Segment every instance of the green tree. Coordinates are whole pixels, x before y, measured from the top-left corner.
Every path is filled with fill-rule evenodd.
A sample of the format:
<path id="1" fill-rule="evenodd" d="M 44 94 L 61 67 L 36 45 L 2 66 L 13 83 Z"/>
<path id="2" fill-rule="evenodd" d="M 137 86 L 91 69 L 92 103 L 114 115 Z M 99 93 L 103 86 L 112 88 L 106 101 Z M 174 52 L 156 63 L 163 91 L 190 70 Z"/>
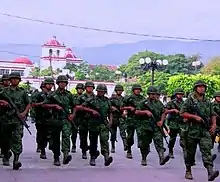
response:
<path id="1" fill-rule="evenodd" d="M 216 75 L 220 75 L 220 57 L 216 57 L 212 59 L 201 71 L 202 73 L 207 74 Z"/>
<path id="2" fill-rule="evenodd" d="M 112 81 L 116 79 L 116 76 L 114 71 L 111 71 L 109 70 L 105 67 L 101 65 L 97 65 L 91 72 L 90 70 L 90 78 L 91 80 L 104 81 Z"/>

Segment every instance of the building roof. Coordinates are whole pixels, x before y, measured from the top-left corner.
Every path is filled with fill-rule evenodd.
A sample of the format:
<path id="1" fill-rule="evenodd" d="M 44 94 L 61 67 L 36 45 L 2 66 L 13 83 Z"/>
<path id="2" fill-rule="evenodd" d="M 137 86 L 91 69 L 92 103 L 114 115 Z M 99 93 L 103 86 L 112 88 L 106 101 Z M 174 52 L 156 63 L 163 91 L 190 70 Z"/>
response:
<path id="1" fill-rule="evenodd" d="M 28 58 L 23 56 L 23 57 L 16 58 L 13 62 L 12 60 L 12 63 L 17 63 L 29 65 L 33 65 L 32 61 Z"/>
<path id="2" fill-rule="evenodd" d="M 56 36 L 53 36 L 53 38 L 49 40 L 44 44 L 43 43 L 43 47 L 65 47 L 65 45 L 60 43 L 56 38 Z"/>

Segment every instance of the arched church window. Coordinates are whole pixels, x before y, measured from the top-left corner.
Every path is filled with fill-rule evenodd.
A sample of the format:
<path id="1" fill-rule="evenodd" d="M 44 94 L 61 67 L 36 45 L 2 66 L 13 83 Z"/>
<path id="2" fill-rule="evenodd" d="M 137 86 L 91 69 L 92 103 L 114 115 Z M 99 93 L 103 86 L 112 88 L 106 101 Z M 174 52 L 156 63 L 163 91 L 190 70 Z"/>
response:
<path id="1" fill-rule="evenodd" d="M 49 56 L 52 56 L 53 50 L 51 49 L 49 49 Z"/>
<path id="2" fill-rule="evenodd" d="M 58 58 L 60 54 L 60 50 L 57 50 L 57 56 Z"/>

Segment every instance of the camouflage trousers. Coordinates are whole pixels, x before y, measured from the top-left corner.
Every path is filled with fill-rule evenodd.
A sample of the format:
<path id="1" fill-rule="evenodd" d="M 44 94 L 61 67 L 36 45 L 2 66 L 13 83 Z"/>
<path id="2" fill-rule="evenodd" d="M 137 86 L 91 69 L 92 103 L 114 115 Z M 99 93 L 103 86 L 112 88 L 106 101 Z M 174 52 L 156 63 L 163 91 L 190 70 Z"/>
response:
<path id="1" fill-rule="evenodd" d="M 72 130 L 71 135 L 72 147 L 75 148 L 76 148 L 76 144 L 77 136 L 79 128 L 79 124 L 76 122 L 75 121 L 75 126 L 72 126 L 72 128 L 71 132 Z"/>
<path id="2" fill-rule="evenodd" d="M 134 134 L 137 127 L 137 125 L 138 121 L 137 121 L 132 118 L 128 118 L 126 121 L 126 125 L 127 137 L 127 142 L 128 148 L 131 148 L 134 144 Z"/>
<path id="3" fill-rule="evenodd" d="M 109 131 L 107 127 L 108 126 L 106 126 L 103 124 L 101 124 L 100 127 L 100 132 L 99 134 L 100 138 L 101 154 L 103 155 L 107 155 L 105 154 L 109 155 Z"/>
<path id="4" fill-rule="evenodd" d="M 186 152 L 185 165 L 188 166 L 193 166 L 194 161 L 197 147 L 197 145 L 199 145 L 200 151 L 202 155 L 203 164 L 205 167 L 209 166 L 213 166 L 212 156 L 211 152 L 212 146 L 212 142 L 211 137 L 208 131 L 204 131 L 200 138 L 192 138 L 192 137 L 188 135 L 187 138 L 187 140 L 185 142 Z"/>
<path id="5" fill-rule="evenodd" d="M 5 156 L 8 155 L 9 150 L 10 150 L 15 154 L 20 155 L 22 153 L 23 149 L 22 143 L 23 133 L 23 125 L 20 124 L 22 123 L 3 123 L 2 126 L 2 152 Z"/>
<path id="6" fill-rule="evenodd" d="M 88 140 L 89 126 L 88 124 L 89 120 L 81 120 L 79 124 L 79 131 L 80 143 L 80 147 L 82 151 L 82 153 L 85 153 L 88 149 Z"/>
<path id="7" fill-rule="evenodd" d="M 121 140 L 125 140 L 126 138 L 126 124 L 124 119 L 122 118 L 114 118 L 113 123 L 111 126 L 112 131 L 111 140 L 113 142 L 115 142 L 117 138 L 117 128 L 119 128 L 121 138 L 123 139 Z"/>
<path id="8" fill-rule="evenodd" d="M 62 129 L 62 150 L 63 154 L 68 154 L 70 151 L 70 140 L 72 132 L 72 123 L 71 125 L 70 121 L 66 120 L 63 120 Z"/>
<path id="9" fill-rule="evenodd" d="M 165 151 L 164 145 L 163 136 L 160 131 L 156 126 L 153 133 L 153 137 L 152 137 L 154 144 L 156 150 L 158 154 L 164 153 Z"/>
<path id="10" fill-rule="evenodd" d="M 176 137 L 177 139 L 178 134 L 180 134 L 180 129 L 176 129 L 170 128 L 170 130 L 169 137 L 170 135 L 169 143 L 168 147 L 170 151 L 173 151 L 174 146 L 176 142 Z"/>

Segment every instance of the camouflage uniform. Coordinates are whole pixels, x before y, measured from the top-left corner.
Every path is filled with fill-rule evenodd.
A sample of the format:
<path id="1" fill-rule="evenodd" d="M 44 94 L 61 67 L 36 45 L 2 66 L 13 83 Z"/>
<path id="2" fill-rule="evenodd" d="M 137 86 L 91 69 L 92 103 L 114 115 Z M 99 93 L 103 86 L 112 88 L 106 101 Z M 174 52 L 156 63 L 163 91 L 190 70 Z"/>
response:
<path id="1" fill-rule="evenodd" d="M 60 162 L 59 158 L 60 154 L 60 134 L 62 130 L 62 151 L 64 155 L 63 160 L 63 164 L 65 165 L 69 163 L 71 161 L 72 157 L 73 156 L 69 155 L 70 150 L 70 146 L 71 126 L 72 128 L 71 123 L 68 119 L 68 116 L 71 114 L 73 106 L 73 101 L 72 94 L 64 88 L 61 89 L 59 84 L 62 83 L 68 84 L 68 78 L 64 75 L 60 75 L 59 77 L 58 75 L 56 82 L 59 86 L 59 88 L 55 91 L 48 95 L 44 103 L 46 105 L 50 105 L 48 106 L 50 109 L 51 105 L 58 105 L 63 108 L 61 110 L 57 110 L 57 109 L 52 107 L 52 118 L 51 123 L 52 121 L 51 134 L 52 150 L 54 154 L 54 165 L 59 166 L 60 166 Z"/>
<path id="2" fill-rule="evenodd" d="M 50 122 L 52 118 L 51 109 L 44 108 L 40 105 L 38 106 L 33 108 L 34 110 L 35 115 L 36 127 L 37 132 L 36 137 L 37 145 L 38 145 L 37 149 L 39 149 L 41 153 L 40 156 L 41 159 L 46 159 L 46 152 L 45 150 L 47 146 L 48 141 L 49 142 L 51 130 L 51 122 Z M 42 92 L 38 92 L 33 95 L 32 98 L 32 104 L 41 103 L 45 101 L 48 95 L 49 93 L 50 95 L 51 90 L 47 90 L 46 92 L 46 88 L 43 89 L 44 86 L 48 84 L 54 85 L 54 81 L 53 78 L 46 78 L 41 86 L 42 90 Z"/>
<path id="3" fill-rule="evenodd" d="M 77 113 L 76 118 L 74 118 L 74 122 L 75 124 L 72 128 L 72 133 L 71 137 L 72 143 L 72 153 L 75 153 L 76 151 L 76 143 L 77 135 L 79 126 L 80 118 L 80 117 Z M 84 89 L 84 84 L 80 83 L 79 82 L 76 86 L 76 89 L 78 93 L 78 89 L 82 89 L 84 92 L 85 87 Z M 76 105 L 78 101 L 77 101 L 80 95 L 79 94 L 79 93 L 75 95 L 73 95 L 73 101 L 74 105 Z"/>
<path id="4" fill-rule="evenodd" d="M 19 161 L 19 157 L 22 152 L 23 148 L 22 145 L 23 131 L 23 127 L 22 123 L 18 119 L 14 111 L 10 109 L 9 108 L 4 116 L 5 119 L 3 123 L 2 128 L 3 134 L 2 132 L 3 138 L 2 150 L 4 154 L 3 163 L 3 165 L 9 166 L 9 161 L 8 154 L 10 149 L 11 149 L 14 155 L 13 166 L 13 170 L 17 170 L 21 167 L 21 163 Z M 3 91 L 3 95 L 6 94 L 12 100 L 19 110 L 20 113 L 27 112 L 26 114 L 28 114 L 28 110 L 30 107 L 30 103 L 29 98 L 25 90 L 24 89 L 17 86 L 14 88 L 12 86 L 5 88 Z M 19 73 L 15 72 L 12 72 L 9 76 L 10 81 L 16 81 L 13 79 L 17 79 L 19 80 L 18 84 L 21 80 L 21 77 Z"/>
<path id="5" fill-rule="evenodd" d="M 107 117 L 109 116 L 111 109 L 111 105 L 110 100 L 106 97 L 104 95 L 107 91 L 107 86 L 103 84 L 98 84 L 96 90 L 98 95 L 98 91 L 99 92 L 103 92 L 102 96 L 99 95 L 97 96 L 93 95 L 86 99 L 82 106 L 86 107 L 94 111 L 98 112 L 99 116 L 98 117 L 93 115 L 90 116 L 90 120 L 88 120 L 89 135 L 90 143 L 90 153 L 91 157 L 90 161 L 90 165 L 94 166 L 96 165 L 95 160 L 97 157 L 97 151 L 98 135 L 100 135 L 100 138 L 101 152 L 104 157 L 105 161 L 105 166 L 109 166 L 110 164 L 113 160 L 113 158 L 109 156 L 109 142 L 108 144 L 109 136 L 109 131 L 107 127 L 103 122 L 107 123 Z"/>
<path id="6" fill-rule="evenodd" d="M 126 118 L 122 117 L 122 113 L 123 114 L 120 109 L 121 109 L 122 105 L 123 107 L 124 97 L 120 95 L 115 94 L 117 95 L 115 96 L 110 98 L 111 103 L 112 107 L 116 107 L 114 108 L 118 109 L 112 112 L 113 116 L 113 122 L 111 128 L 112 128 L 112 132 L 113 134 L 111 136 L 112 147 L 112 151 L 110 152 L 114 153 L 115 151 L 115 143 L 117 135 L 117 127 L 119 127 L 120 135 L 122 139 L 124 147 L 125 152 L 127 149 L 126 131 L 126 126 L 125 119 Z M 114 90 L 115 90 L 116 94 L 119 91 L 123 92 L 124 90 L 122 85 L 116 85 Z"/>
<path id="7" fill-rule="evenodd" d="M 162 114 L 164 113 L 164 107 L 162 102 L 156 97 L 153 99 L 150 98 L 151 93 L 152 94 L 156 95 L 158 91 L 156 87 L 152 86 L 150 86 L 147 91 L 148 96 L 150 97 L 140 102 L 138 108 L 137 106 L 137 110 L 146 110 L 150 111 L 153 115 L 152 117 L 145 116 L 139 116 L 139 121 L 137 124 L 138 145 L 140 149 L 142 156 L 142 165 L 146 165 L 146 158 L 149 152 L 150 145 L 153 139 L 155 147 L 158 153 L 160 162 L 160 165 L 164 165 L 169 159 L 169 156 L 164 157 L 164 151 L 163 136 L 161 132 L 162 128 L 158 126 L 157 127 L 157 122 L 161 121 Z"/>
<path id="8" fill-rule="evenodd" d="M 211 118 L 215 115 L 211 102 L 203 96 L 203 99 L 199 99 L 198 96 L 200 94 L 197 88 L 199 87 L 201 88 L 205 88 L 206 90 L 207 86 L 204 81 L 199 80 L 195 82 L 194 87 L 194 92 L 190 94 L 188 98 L 187 98 L 182 106 L 180 113 L 183 117 L 187 119 L 186 128 L 184 135 L 186 147 L 186 156 L 185 160 L 186 170 L 185 178 L 188 179 L 193 179 L 191 171 L 191 166 L 194 166 L 193 165 L 194 160 L 196 152 L 197 146 L 198 144 L 200 148 L 200 152 L 202 153 L 202 158 L 204 167 L 207 169 L 208 173 L 208 181 L 212 181 L 219 175 L 219 171 L 213 171 L 213 164 L 211 152 L 212 144 L 211 135 L 210 137 L 209 128 L 203 123 L 208 121 L 200 120 L 200 117 L 197 115 L 204 115 L 210 118 Z M 199 109 L 195 109 L 196 106 Z M 197 117 L 199 121 L 196 120 Z"/>
<path id="9" fill-rule="evenodd" d="M 182 136 L 180 133 L 181 128 L 185 129 L 185 124 L 182 117 L 180 117 L 179 113 L 172 112 L 168 115 L 167 124 L 169 126 L 170 130 L 169 137 L 170 135 L 169 146 L 169 154 L 171 158 L 174 158 L 173 151 L 174 146 L 176 141 L 177 135 L 180 134 L 180 145 L 183 149 L 184 156 L 185 156 L 184 141 Z M 184 100 L 176 98 L 177 94 L 184 95 L 184 92 L 182 88 L 177 88 L 174 93 L 175 97 L 174 99 L 167 103 L 166 109 L 169 111 L 175 109 L 179 111 L 183 103 L 183 101 Z"/>
<path id="10" fill-rule="evenodd" d="M 216 137 L 216 136 L 220 136 L 220 102 L 216 100 L 216 97 L 220 97 L 220 91 L 218 91 L 214 93 L 215 102 L 214 100 L 213 105 L 214 112 L 215 112 L 217 116 L 216 121 L 217 119 L 216 123 L 217 125 L 216 129 L 216 132 L 213 138 L 213 144 L 214 146 L 214 141 Z M 219 142 L 218 149 L 219 154 L 220 152 L 220 144 Z"/>
<path id="11" fill-rule="evenodd" d="M 132 159 L 132 154 L 131 147 L 133 146 L 134 142 L 134 135 L 136 128 L 137 124 L 139 121 L 137 116 L 132 111 L 128 110 L 127 118 L 126 120 L 127 138 L 127 146 L 128 144 L 127 151 L 127 158 Z M 133 94 L 124 98 L 124 107 L 130 106 L 136 108 L 141 101 L 145 99 L 145 97 L 139 94 L 135 95 L 133 92 Z M 142 91 L 142 89 L 140 85 L 138 84 L 134 84 L 132 87 L 132 91 L 138 90 Z"/>

